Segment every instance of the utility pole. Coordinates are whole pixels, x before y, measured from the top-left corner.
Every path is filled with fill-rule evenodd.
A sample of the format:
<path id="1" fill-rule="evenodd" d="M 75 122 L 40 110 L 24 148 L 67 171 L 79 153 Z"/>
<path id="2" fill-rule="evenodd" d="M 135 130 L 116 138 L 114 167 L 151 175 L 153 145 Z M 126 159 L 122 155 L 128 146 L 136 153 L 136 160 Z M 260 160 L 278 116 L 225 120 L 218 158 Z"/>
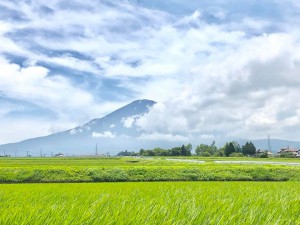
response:
<path id="1" fill-rule="evenodd" d="M 268 150 L 271 154 L 271 146 L 270 139 L 270 135 L 268 135 Z"/>
<path id="2" fill-rule="evenodd" d="M 4 148 L 3 152 L 3 156 L 4 158 L 6 153 Z"/>
<path id="3" fill-rule="evenodd" d="M 43 157 L 43 152 L 41 147 L 40 152 L 40 157 Z"/>
<path id="4" fill-rule="evenodd" d="M 95 154 L 97 157 L 98 153 L 98 147 L 96 142 L 96 149 Z"/>
<path id="5" fill-rule="evenodd" d="M 25 151 L 27 152 L 27 155 L 25 156 L 29 157 L 29 151 Z"/>

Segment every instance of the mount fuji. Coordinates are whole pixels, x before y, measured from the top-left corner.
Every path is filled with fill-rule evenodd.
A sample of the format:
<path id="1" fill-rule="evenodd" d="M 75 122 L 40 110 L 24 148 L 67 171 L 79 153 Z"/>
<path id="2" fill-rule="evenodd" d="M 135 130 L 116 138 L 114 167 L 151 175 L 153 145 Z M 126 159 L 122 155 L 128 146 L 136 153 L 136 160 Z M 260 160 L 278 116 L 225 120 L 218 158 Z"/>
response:
<path id="1" fill-rule="evenodd" d="M 110 155 L 114 155 L 121 151 L 127 150 L 130 151 L 138 151 L 142 148 L 145 149 L 152 149 L 156 147 L 169 148 L 187 143 L 177 140 L 165 140 L 147 139 L 139 138 L 145 133 L 141 128 L 137 126 L 135 122 L 149 111 L 156 103 L 155 101 L 143 99 L 134 101 L 127 105 L 101 118 L 94 119 L 78 127 L 46 136 L 29 139 L 19 142 L 0 145 L 0 151 L 12 156 L 23 156 L 30 155 L 35 156 L 44 155 L 48 156 L 60 153 L 67 155 L 94 155 L 97 153 L 100 155 L 109 153 Z M 300 142 L 296 141 L 292 141 L 275 139 L 271 139 L 272 150 L 275 152 L 281 148 L 288 146 L 300 148 Z M 189 141 L 195 146 L 201 143 L 208 144 L 215 140 L 219 147 L 223 146 L 228 140 L 218 138 L 214 139 L 206 139 L 204 140 L 192 138 Z M 260 140 L 252 140 L 256 147 L 260 149 L 267 149 L 268 139 L 262 139 Z M 247 141 L 251 141 L 244 139 L 235 139 L 241 146 Z"/>
<path id="2" fill-rule="evenodd" d="M 104 154 L 108 153 L 112 155 L 125 150 L 136 151 L 142 148 L 151 148 L 160 146 L 160 143 L 153 141 L 139 140 L 137 138 L 141 133 L 138 127 L 134 124 L 137 119 L 149 112 L 150 108 L 157 102 L 150 100 L 142 99 L 144 100 L 137 100 L 101 118 L 96 118 L 85 124 L 68 130 L 41 137 L 34 138 L 15 143 L 0 145 L 0 149 L 6 151 L 6 154 L 13 155 L 24 156 L 25 153 L 37 156 L 43 153 L 49 156 L 51 154 L 62 153 L 66 155 L 88 155 L 95 154 L 96 148 L 99 154 Z"/>

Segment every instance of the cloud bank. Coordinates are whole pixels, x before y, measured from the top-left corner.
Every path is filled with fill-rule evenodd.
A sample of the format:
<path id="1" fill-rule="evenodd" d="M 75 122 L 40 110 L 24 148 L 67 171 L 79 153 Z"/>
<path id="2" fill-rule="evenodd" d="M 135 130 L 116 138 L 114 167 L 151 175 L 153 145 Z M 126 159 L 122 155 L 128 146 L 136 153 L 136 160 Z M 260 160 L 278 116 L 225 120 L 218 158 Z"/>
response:
<path id="1" fill-rule="evenodd" d="M 191 138 L 224 137 L 263 138 L 269 134 L 277 138 L 299 139 L 300 107 L 298 101 L 300 82 L 299 72 L 300 60 L 300 33 L 297 28 L 299 24 L 299 2 L 292 0 L 283 2 L 276 0 L 253 1 L 243 4 L 238 0 L 222 1 L 169 1 L 169 4 L 159 1 L 130 0 L 98 1 L 71 1 L 56 0 L 46 4 L 42 1 L 4 1 L 0 3 L 0 123 L 15 130 L 28 121 L 40 121 L 26 126 L 30 132 L 7 132 L 5 127 L 0 129 L 0 143 L 20 140 L 32 135 L 45 135 L 57 131 L 77 126 L 95 117 L 100 117 L 133 100 L 145 98 L 159 102 L 146 116 L 136 120 L 135 123 L 143 133 L 141 139 L 150 138 L 187 140 Z M 126 120 L 124 126 L 132 126 L 132 120 Z"/>

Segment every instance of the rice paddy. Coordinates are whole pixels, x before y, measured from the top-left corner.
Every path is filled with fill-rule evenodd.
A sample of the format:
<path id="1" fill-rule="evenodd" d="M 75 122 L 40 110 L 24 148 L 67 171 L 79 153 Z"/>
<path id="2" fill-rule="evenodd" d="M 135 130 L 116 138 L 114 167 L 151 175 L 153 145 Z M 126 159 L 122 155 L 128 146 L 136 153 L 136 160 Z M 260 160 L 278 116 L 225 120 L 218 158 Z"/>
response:
<path id="1" fill-rule="evenodd" d="M 118 224 L 239 224 L 300 224 L 300 218 L 298 210 L 300 203 L 300 167 L 274 164 L 240 164 L 240 162 L 227 164 L 215 163 L 214 159 L 192 158 L 190 163 L 187 158 L 178 158 L 174 160 L 168 160 L 164 158 L 114 158 L 0 158 L 0 224 Z M 286 161 L 297 163 L 298 159 Z M 233 182 L 211 182 L 213 181 L 235 181 Z M 275 159 L 269 162 L 279 162 Z"/>
<path id="2" fill-rule="evenodd" d="M 233 161 L 229 164 L 223 163 L 217 163 L 214 161 L 207 161 L 199 159 L 180 159 L 180 158 L 169 160 L 165 158 L 114 158 L 18 158 L 0 159 L 0 183 L 42 183 L 99 182 L 124 182 L 147 181 L 300 181 L 300 166 L 296 166 L 295 163 L 287 165 L 275 164 L 267 164 L 262 161 L 258 165 L 257 163 L 251 164 L 247 161 Z"/>
<path id="3" fill-rule="evenodd" d="M 285 224 L 300 224 L 299 210 L 300 200 L 299 190 L 300 182 L 162 182 L 143 182 L 133 183 L 92 183 L 70 184 L 0 184 L 0 224 Z"/>

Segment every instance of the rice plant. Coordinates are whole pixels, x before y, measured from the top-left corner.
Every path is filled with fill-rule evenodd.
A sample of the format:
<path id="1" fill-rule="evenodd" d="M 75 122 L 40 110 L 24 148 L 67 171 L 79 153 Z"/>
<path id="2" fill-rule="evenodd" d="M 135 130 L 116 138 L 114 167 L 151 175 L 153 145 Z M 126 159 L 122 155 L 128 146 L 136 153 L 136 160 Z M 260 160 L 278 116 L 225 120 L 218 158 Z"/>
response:
<path id="1" fill-rule="evenodd" d="M 0 184 L 0 224 L 285 224 L 300 224 L 299 210 L 300 200 L 299 192 L 300 182 L 165 182 L 161 183 L 153 182 L 145 182 L 133 183 L 92 183 L 70 184 Z"/>

